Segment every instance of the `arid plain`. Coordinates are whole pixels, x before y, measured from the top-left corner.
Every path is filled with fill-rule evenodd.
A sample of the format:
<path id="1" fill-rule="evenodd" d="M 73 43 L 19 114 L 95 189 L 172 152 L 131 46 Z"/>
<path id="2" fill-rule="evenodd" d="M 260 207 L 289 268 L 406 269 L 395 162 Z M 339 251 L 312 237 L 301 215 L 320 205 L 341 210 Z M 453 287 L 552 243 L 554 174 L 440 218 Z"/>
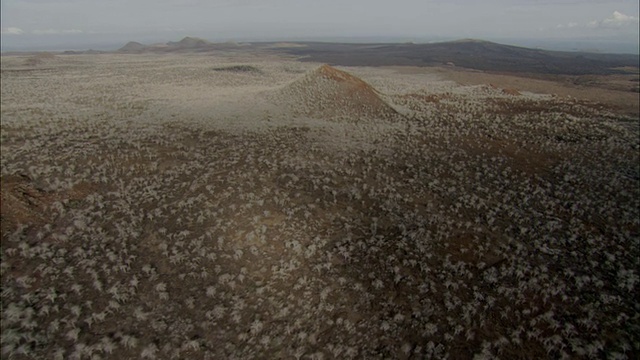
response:
<path id="1" fill-rule="evenodd" d="M 639 358 L 640 354 L 640 143 L 637 112 L 616 96 L 583 98 L 546 90 L 544 80 L 519 80 L 487 74 L 461 79 L 465 70 L 452 68 L 346 67 L 299 61 L 289 54 L 218 51 L 203 53 L 86 54 L 3 56 L 1 89 L 2 259 L 2 357 L 62 359 L 361 359 L 384 358 L 421 359 Z"/>

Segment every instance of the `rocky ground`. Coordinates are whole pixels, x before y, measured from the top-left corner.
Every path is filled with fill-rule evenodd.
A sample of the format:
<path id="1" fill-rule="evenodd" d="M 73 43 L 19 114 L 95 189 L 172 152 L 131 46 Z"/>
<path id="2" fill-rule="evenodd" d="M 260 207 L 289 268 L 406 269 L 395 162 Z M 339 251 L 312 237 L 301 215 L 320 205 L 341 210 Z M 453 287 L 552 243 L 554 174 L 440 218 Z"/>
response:
<path id="1" fill-rule="evenodd" d="M 193 359 L 505 358 L 593 358 L 634 359 L 640 355 L 640 172 L 638 119 L 616 113 L 596 103 L 485 85 L 463 86 L 442 79 L 437 73 L 404 74 L 392 69 L 330 67 L 273 57 L 147 54 L 39 57 L 37 63 L 22 57 L 3 57 L 1 91 L 2 259 L 2 358 Z"/>

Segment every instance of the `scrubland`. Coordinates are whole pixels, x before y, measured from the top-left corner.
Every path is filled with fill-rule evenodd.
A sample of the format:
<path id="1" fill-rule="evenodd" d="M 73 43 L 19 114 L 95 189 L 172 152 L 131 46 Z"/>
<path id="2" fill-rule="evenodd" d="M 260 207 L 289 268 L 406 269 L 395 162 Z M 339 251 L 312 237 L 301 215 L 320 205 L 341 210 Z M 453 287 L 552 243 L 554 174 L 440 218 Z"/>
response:
<path id="1" fill-rule="evenodd" d="M 366 84 L 341 75 L 337 78 L 316 73 L 319 65 L 274 57 L 182 55 L 95 55 L 59 56 L 34 64 L 23 57 L 2 57 L 1 109 L 2 241 L 2 358 L 105 359 L 280 359 L 421 358 L 449 359 L 588 358 L 631 359 L 640 356 L 640 171 L 638 121 L 587 102 L 531 93 L 516 95 L 488 85 L 461 86 L 429 74 L 401 74 L 389 69 L 340 68 Z M 366 94 L 366 103 L 353 107 Z"/>

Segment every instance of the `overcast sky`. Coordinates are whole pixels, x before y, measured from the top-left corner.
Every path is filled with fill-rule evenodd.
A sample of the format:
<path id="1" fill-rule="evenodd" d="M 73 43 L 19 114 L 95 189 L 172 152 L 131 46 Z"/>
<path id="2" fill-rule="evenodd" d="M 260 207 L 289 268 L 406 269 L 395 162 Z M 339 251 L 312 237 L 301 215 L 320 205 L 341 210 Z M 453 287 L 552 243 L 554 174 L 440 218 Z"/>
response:
<path id="1" fill-rule="evenodd" d="M 178 40 L 186 35 L 202 37 L 214 41 L 237 40 L 312 39 L 338 37 L 394 37 L 420 41 L 431 38 L 475 38 L 496 40 L 502 38 L 554 39 L 625 43 L 637 52 L 638 30 L 638 0 L 443 0 L 401 0 L 389 1 L 367 0 L 24 0 L 1 0 L 2 49 L 44 47 L 80 48 L 93 45 L 98 48 L 130 40 L 145 42 Z"/>

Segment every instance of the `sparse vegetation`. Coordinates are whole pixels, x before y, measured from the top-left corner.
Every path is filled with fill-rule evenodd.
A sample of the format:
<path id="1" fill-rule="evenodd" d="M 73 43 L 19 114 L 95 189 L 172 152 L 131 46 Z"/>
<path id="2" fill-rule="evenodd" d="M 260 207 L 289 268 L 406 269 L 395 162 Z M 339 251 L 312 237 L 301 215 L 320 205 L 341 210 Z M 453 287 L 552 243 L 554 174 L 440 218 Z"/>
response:
<path id="1" fill-rule="evenodd" d="M 71 66 L 58 61 L 54 70 L 3 71 L 23 66 L 24 58 L 4 57 L 1 88 L 2 262 L 2 358 L 225 359 L 270 358 L 295 359 L 428 358 L 594 358 L 635 359 L 640 353 L 639 271 L 640 267 L 640 141 L 636 119 L 625 118 L 588 103 L 526 93 L 515 96 L 490 86 L 461 86 L 429 76 L 402 75 L 383 69 L 341 68 L 365 81 L 395 114 L 368 121 L 339 121 L 354 115 L 352 106 L 313 95 L 317 89 L 303 89 L 302 70 L 312 74 L 319 66 L 269 58 L 254 65 L 263 72 L 239 75 L 211 68 L 242 68 L 246 60 L 236 57 L 141 55 L 83 55 Z M 332 122 L 305 110 L 331 107 Z M 300 103 L 298 94 L 307 94 L 309 103 Z M 336 88 L 326 76 L 322 86 Z"/>
<path id="2" fill-rule="evenodd" d="M 214 71 L 223 71 L 235 73 L 255 73 L 259 74 L 263 72 L 259 69 L 253 66 L 249 65 L 232 65 L 230 66 L 226 66 L 213 68 Z"/>

